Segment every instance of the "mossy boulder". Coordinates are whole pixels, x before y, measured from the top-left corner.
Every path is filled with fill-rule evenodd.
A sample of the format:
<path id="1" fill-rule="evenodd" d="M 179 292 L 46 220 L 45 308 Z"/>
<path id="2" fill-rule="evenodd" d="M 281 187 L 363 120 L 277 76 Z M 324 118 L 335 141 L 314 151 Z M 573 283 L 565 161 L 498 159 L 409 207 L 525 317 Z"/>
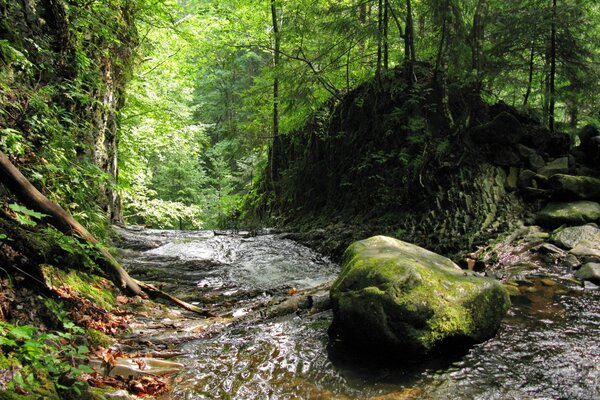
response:
<path id="1" fill-rule="evenodd" d="M 455 349 L 456 344 L 465 345 L 486 340 L 494 335 L 510 305 L 509 294 L 497 280 L 478 277 L 464 271 L 450 260 L 418 246 L 385 236 L 375 236 L 350 245 L 344 254 L 342 271 L 331 290 L 334 318 L 330 332 L 345 344 L 370 354 L 399 355 L 407 363 L 418 361 L 431 355 Z"/>
<path id="2" fill-rule="evenodd" d="M 562 174 L 556 174 L 550 178 L 549 183 L 553 190 L 565 195 L 573 196 L 580 199 L 596 199 L 600 198 L 600 179 L 588 176 L 578 176 Z"/>
<path id="3" fill-rule="evenodd" d="M 564 202 L 550 203 L 539 212 L 536 219 L 539 224 L 546 227 L 555 228 L 564 224 L 571 225 L 580 225 L 595 221 L 600 218 L 600 204 L 589 201 L 577 201 L 575 202 Z"/>

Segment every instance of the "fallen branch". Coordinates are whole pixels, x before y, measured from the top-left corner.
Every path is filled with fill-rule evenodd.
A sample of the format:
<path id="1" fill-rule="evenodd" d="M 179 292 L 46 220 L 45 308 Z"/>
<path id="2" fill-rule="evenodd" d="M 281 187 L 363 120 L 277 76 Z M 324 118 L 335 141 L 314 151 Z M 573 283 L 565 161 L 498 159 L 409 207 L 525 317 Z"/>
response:
<path id="1" fill-rule="evenodd" d="M 164 298 L 171 301 L 185 309 L 196 313 L 206 317 L 212 317 L 216 316 L 209 311 L 186 302 L 159 289 L 151 284 L 136 280 L 135 282 L 141 287 L 148 293 L 155 296 Z"/>

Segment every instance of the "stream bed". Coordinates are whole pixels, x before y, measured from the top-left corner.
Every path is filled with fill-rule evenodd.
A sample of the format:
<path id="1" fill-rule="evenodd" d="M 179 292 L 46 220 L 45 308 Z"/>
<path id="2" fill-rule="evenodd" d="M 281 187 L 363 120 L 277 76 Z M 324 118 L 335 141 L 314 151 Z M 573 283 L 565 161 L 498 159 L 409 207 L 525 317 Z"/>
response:
<path id="1" fill-rule="evenodd" d="M 234 323 L 230 322 L 279 299 L 289 298 L 296 292 L 320 286 L 336 278 L 339 266 L 311 250 L 282 236 L 267 232 L 257 235 L 241 232 L 132 230 L 119 228 L 123 261 L 133 276 L 156 284 L 187 301 L 206 307 L 219 316 L 223 328 L 203 337 L 183 343 L 179 349 L 184 355 L 174 360 L 185 364 L 185 369 L 176 376 L 169 399 L 515 399 L 600 399 L 600 290 L 581 287 L 571 280 L 567 272 L 556 266 L 543 266 L 525 273 L 521 295 L 512 297 L 513 305 L 495 337 L 472 348 L 465 355 L 408 368 L 378 367 L 353 359 L 352 354 L 337 354 L 330 350 L 327 332 L 332 316 L 330 311 L 295 313 L 272 319 Z"/>

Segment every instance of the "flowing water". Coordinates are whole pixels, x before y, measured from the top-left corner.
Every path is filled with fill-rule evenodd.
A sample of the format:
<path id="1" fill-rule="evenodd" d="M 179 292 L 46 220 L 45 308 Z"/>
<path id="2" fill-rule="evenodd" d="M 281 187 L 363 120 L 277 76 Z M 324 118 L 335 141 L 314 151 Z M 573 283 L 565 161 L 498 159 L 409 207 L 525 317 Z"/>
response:
<path id="1" fill-rule="evenodd" d="M 351 354 L 333 353 L 329 347 L 327 329 L 331 320 L 331 312 L 293 314 L 269 320 L 232 324 L 216 333 L 184 344 L 181 349 L 186 355 L 178 358 L 187 368 L 176 377 L 171 399 L 546 399 L 600 399 L 600 290 L 584 289 L 572 281 L 568 272 L 557 266 L 543 266 L 523 273 L 521 295 L 513 297 L 513 305 L 496 336 L 484 343 L 475 346 L 461 356 L 409 368 L 378 367 L 353 359 Z M 313 251 L 292 241 L 268 233 L 256 236 L 226 232 L 122 231 L 123 246 L 132 249 L 124 252 L 124 261 L 133 275 L 147 280 L 163 282 L 166 290 L 173 292 L 191 302 L 212 306 L 213 311 L 222 315 L 241 316 L 278 298 L 285 298 L 295 291 L 318 286 L 336 277 L 339 267 Z"/>

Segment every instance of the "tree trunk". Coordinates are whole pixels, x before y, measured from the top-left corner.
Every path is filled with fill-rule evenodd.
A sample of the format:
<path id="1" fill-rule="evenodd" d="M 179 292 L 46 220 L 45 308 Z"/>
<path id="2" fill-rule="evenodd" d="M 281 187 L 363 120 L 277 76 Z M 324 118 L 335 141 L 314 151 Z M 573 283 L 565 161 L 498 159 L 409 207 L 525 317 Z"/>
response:
<path id="1" fill-rule="evenodd" d="M 407 8 L 406 25 L 406 33 L 405 31 L 406 41 L 405 45 L 408 49 L 408 53 L 410 56 L 410 61 L 414 64 L 416 60 L 416 56 L 414 38 L 414 26 L 412 14 L 412 5 L 411 0 L 407 0 L 406 3 Z"/>
<path id="2" fill-rule="evenodd" d="M 531 48 L 529 60 L 529 66 L 528 83 L 525 95 L 524 94 L 524 99 L 523 106 L 527 106 L 529 97 L 531 93 L 532 87 L 533 78 L 534 66 L 534 55 L 535 55 L 534 51 L 535 47 L 534 46 L 535 42 L 533 41 L 532 40 L 531 47 Z"/>
<path id="3" fill-rule="evenodd" d="M 473 20 L 472 37 L 472 70 L 474 71 L 476 78 L 476 86 L 479 91 L 481 84 L 482 54 L 482 43 L 484 38 L 485 24 L 485 19 L 488 5 L 486 0 L 479 0 L 477 4 Z"/>
<path id="4" fill-rule="evenodd" d="M 274 179 L 273 172 L 275 157 L 275 141 L 279 134 L 279 80 L 278 76 L 279 72 L 278 69 L 280 62 L 280 43 L 279 26 L 277 17 L 276 0 L 271 0 L 272 28 L 273 28 L 274 44 L 274 52 L 273 59 L 275 75 L 273 83 L 273 129 L 272 136 L 273 134 L 270 156 L 270 175 L 272 188 L 274 189 Z"/>
<path id="5" fill-rule="evenodd" d="M 389 6 L 389 0 L 385 0 L 383 10 L 383 67 L 386 72 L 389 68 L 389 45 L 388 41 L 389 21 L 389 16 L 388 12 Z"/>
<path id="6" fill-rule="evenodd" d="M 549 97 L 548 122 L 549 130 L 554 133 L 555 127 L 555 87 L 556 65 L 556 51 L 557 17 L 557 0 L 552 0 L 552 18 L 551 27 L 550 69 Z"/>
<path id="7" fill-rule="evenodd" d="M 80 224 L 60 206 L 52 202 L 32 185 L 10 161 L 6 155 L 0 152 L 0 181 L 23 203 L 28 207 L 44 214 L 48 215 L 51 223 L 60 231 L 68 235 L 73 235 L 95 246 L 102 256 L 101 265 L 105 272 L 111 276 L 114 283 L 120 288 L 125 290 L 129 293 L 135 295 L 141 295 L 143 293 L 140 287 L 128 274 L 115 258 Z"/>
<path id="8" fill-rule="evenodd" d="M 382 61 L 382 56 L 383 34 L 383 0 L 378 0 L 378 13 L 377 36 L 378 34 L 377 41 L 378 44 L 377 49 L 377 54 L 376 75 L 378 78 L 380 77 Z"/>
<path id="9" fill-rule="evenodd" d="M 442 26 L 442 30 L 434 72 L 434 80 L 439 88 L 441 96 L 441 105 L 443 114 L 448 123 L 450 129 L 454 129 L 454 122 L 452 114 L 450 110 L 449 101 L 449 96 L 447 83 L 448 63 L 449 54 L 448 53 L 448 37 L 449 35 L 448 20 L 450 13 L 450 0 L 447 0 L 443 11 Z"/>

